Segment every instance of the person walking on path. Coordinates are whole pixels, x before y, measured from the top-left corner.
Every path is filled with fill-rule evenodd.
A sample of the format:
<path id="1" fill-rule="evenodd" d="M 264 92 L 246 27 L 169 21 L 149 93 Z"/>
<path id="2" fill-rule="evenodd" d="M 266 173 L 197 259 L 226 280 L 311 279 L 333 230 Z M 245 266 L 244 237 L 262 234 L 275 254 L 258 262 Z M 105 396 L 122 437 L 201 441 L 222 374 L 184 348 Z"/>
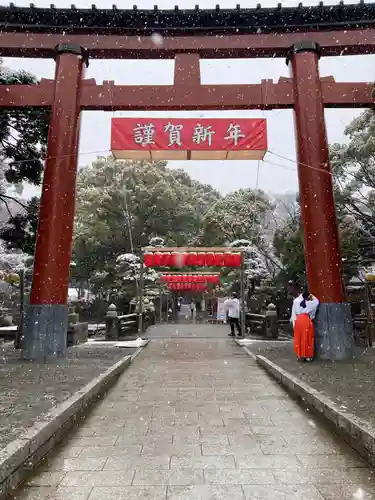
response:
<path id="1" fill-rule="evenodd" d="M 191 320 L 194 321 L 196 317 L 196 304 L 194 300 L 192 298 L 190 305 L 191 316 Z"/>
<path id="2" fill-rule="evenodd" d="M 240 322 L 240 303 L 236 293 L 233 293 L 231 299 L 227 299 L 224 303 L 224 307 L 228 317 L 228 321 L 230 325 L 231 331 L 230 336 L 235 336 L 235 326 L 238 332 L 238 336 L 242 336 Z"/>
<path id="3" fill-rule="evenodd" d="M 306 290 L 296 298 L 293 303 L 291 319 L 294 329 L 294 350 L 297 357 L 300 361 L 312 361 L 314 354 L 314 330 L 313 323 L 320 301 Z"/>

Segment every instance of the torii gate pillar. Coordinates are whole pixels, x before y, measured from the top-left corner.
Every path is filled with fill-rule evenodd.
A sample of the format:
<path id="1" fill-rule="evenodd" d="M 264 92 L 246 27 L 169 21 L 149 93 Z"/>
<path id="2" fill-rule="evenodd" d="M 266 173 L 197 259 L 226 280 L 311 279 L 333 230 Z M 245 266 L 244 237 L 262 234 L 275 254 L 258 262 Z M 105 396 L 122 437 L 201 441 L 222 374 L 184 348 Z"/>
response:
<path id="1" fill-rule="evenodd" d="M 22 342 L 24 359 L 37 360 L 63 356 L 66 350 L 68 319 L 68 307 L 67 303 L 75 204 L 75 192 L 79 135 L 80 94 L 84 68 L 87 63 L 86 51 L 82 47 L 68 44 L 61 44 L 56 47 L 55 89 L 48 138 L 48 155 L 45 166 L 34 265 L 33 279 L 29 305 L 26 312 L 25 323 L 25 336 Z"/>
<path id="2" fill-rule="evenodd" d="M 348 359 L 352 356 L 353 346 L 353 331 L 350 307 L 345 301 L 345 295 L 342 278 L 342 266 L 339 237 L 333 192 L 332 177 L 330 168 L 328 144 L 325 123 L 323 98 L 319 70 L 319 58 L 320 48 L 317 43 L 306 41 L 293 45 L 289 58 L 293 79 L 294 102 L 301 214 L 304 231 L 304 242 L 309 290 L 320 299 L 320 305 L 315 325 L 316 354 L 319 359 L 334 360 Z"/>

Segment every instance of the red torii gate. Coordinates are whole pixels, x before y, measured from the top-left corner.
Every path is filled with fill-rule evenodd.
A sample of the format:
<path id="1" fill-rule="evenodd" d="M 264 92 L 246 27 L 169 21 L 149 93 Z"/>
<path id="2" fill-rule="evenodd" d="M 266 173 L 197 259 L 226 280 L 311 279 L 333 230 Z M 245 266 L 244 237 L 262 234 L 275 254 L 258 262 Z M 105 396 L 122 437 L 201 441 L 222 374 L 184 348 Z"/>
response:
<path id="1" fill-rule="evenodd" d="M 37 85 L 0 86 L 0 108 L 36 106 L 52 107 L 36 249 L 32 290 L 26 320 L 24 355 L 30 359 L 61 355 L 66 349 L 67 295 L 74 215 L 75 189 L 79 134 L 79 115 L 81 110 L 142 110 L 263 109 L 294 108 L 295 114 L 301 208 L 304 226 L 307 272 L 310 289 L 321 301 L 316 332 L 318 355 L 325 359 L 342 359 L 351 355 L 352 341 L 352 325 L 349 305 L 345 303 L 339 242 L 330 171 L 327 139 L 324 118 L 324 107 L 368 107 L 373 105 L 372 83 L 336 83 L 332 77 L 320 79 L 318 63 L 320 56 L 327 56 L 375 53 L 375 4 L 360 4 L 347 6 L 303 8 L 287 9 L 239 9 L 221 12 L 219 7 L 202 16 L 200 30 L 195 32 L 189 28 L 189 18 L 199 23 L 199 7 L 194 11 L 141 11 L 140 19 L 152 18 L 154 23 L 143 23 L 143 28 L 134 27 L 119 37 L 116 19 L 135 19 L 138 11 L 120 11 L 113 7 L 113 24 L 109 26 L 106 20 L 101 27 L 81 21 L 91 16 L 89 10 L 67 9 L 19 9 L 12 6 L 0 8 L 0 57 L 56 57 L 55 81 L 43 80 Z M 201 58 L 246 58 L 251 57 L 286 57 L 293 77 L 280 79 L 276 84 L 267 79 L 256 85 L 201 85 L 199 62 Z M 175 77 L 173 86 L 121 86 L 108 81 L 98 86 L 94 80 L 83 80 L 89 57 L 105 59 L 175 59 Z M 163 43 L 156 46 L 150 35 L 152 30 L 165 32 Z M 110 16 L 110 10 L 100 11 L 93 6 L 92 18 L 96 20 Z M 171 19 L 182 24 L 176 31 L 170 24 Z M 331 31 L 327 31 L 327 16 L 331 16 Z M 257 18 L 266 20 L 259 30 Z M 40 27 L 34 21 L 43 17 L 44 21 Z M 235 27 L 237 13 L 241 29 Z M 235 20 L 232 26 L 226 22 L 229 17 Z M 248 26 L 243 26 L 243 19 L 249 19 Z M 216 25 L 222 34 L 216 37 Z M 206 18 L 212 25 L 204 25 Z"/>

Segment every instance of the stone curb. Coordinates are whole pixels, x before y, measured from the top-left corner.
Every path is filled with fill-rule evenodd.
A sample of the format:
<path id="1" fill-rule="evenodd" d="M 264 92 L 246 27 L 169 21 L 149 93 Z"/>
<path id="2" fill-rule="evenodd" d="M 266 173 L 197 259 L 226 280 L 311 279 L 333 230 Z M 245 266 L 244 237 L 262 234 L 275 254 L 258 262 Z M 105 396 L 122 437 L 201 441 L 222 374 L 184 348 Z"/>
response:
<path id="1" fill-rule="evenodd" d="M 89 405 L 101 397 L 116 381 L 143 349 L 142 347 L 130 355 L 126 356 L 90 382 L 71 397 L 54 408 L 30 427 L 18 438 L 9 443 L 6 447 L 0 450 L 0 500 L 4 498 L 19 485 L 30 473 L 45 455 L 49 453 L 63 438 L 66 434 L 87 411 Z"/>
<path id="2" fill-rule="evenodd" d="M 243 349 L 261 366 L 291 393 L 303 401 L 306 405 L 314 410 L 335 426 L 336 430 L 344 440 L 364 458 L 371 466 L 375 467 L 375 427 L 371 425 L 366 421 L 357 417 L 353 414 L 340 408 L 336 403 L 319 391 L 306 384 L 265 357 L 260 355 L 256 355 L 246 348 Z"/>

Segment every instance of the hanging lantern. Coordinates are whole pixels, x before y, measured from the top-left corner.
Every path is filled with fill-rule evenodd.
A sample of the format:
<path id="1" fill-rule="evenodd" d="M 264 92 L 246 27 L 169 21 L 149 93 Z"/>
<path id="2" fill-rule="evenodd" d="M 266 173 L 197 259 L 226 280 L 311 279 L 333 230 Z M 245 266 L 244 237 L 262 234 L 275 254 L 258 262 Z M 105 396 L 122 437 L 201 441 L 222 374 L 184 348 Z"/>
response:
<path id="1" fill-rule="evenodd" d="M 215 265 L 215 254 L 210 252 L 205 254 L 205 266 L 210 267 Z"/>
<path id="2" fill-rule="evenodd" d="M 224 265 L 227 267 L 241 267 L 242 258 L 240 253 L 227 253 L 225 254 L 224 255 Z"/>
<path id="3" fill-rule="evenodd" d="M 163 267 L 169 267 L 171 264 L 171 254 L 168 252 L 163 252 L 162 254 L 161 252 L 160 265 Z"/>
<path id="4" fill-rule="evenodd" d="M 224 256 L 224 266 L 227 267 L 233 267 L 233 253 L 225 253 Z"/>
<path id="5" fill-rule="evenodd" d="M 187 255 L 189 254 L 185 253 L 181 252 L 182 253 L 177 253 L 174 257 L 175 265 L 177 268 L 181 268 L 186 266 Z"/>
<path id="6" fill-rule="evenodd" d="M 233 267 L 241 267 L 242 263 L 242 257 L 241 253 L 234 253 L 233 256 Z"/>
<path id="7" fill-rule="evenodd" d="M 199 267 L 204 267 L 205 265 L 205 256 L 206 254 L 202 252 L 196 254 L 196 266 Z"/>
<path id="8" fill-rule="evenodd" d="M 160 252 L 155 252 L 153 256 L 154 260 L 154 263 L 153 263 L 155 267 L 160 267 L 161 265 L 162 257 L 162 253 Z"/>
<path id="9" fill-rule="evenodd" d="M 221 267 L 224 266 L 224 254 L 222 253 L 215 253 L 214 256 L 215 257 L 214 260 L 215 264 L 213 264 L 217 267 Z"/>
<path id="10" fill-rule="evenodd" d="M 173 252 L 171 255 L 170 260 L 170 266 L 173 267 L 178 267 L 177 264 L 177 258 L 178 254 L 177 252 Z"/>
<path id="11" fill-rule="evenodd" d="M 151 253 L 145 253 L 143 257 L 144 262 L 144 266 L 147 267 L 153 267 L 154 263 L 153 254 Z"/>
<path id="12" fill-rule="evenodd" d="M 189 252 L 188 254 L 187 252 L 186 262 L 186 266 L 195 267 L 197 264 L 197 254 L 193 252 Z"/>

